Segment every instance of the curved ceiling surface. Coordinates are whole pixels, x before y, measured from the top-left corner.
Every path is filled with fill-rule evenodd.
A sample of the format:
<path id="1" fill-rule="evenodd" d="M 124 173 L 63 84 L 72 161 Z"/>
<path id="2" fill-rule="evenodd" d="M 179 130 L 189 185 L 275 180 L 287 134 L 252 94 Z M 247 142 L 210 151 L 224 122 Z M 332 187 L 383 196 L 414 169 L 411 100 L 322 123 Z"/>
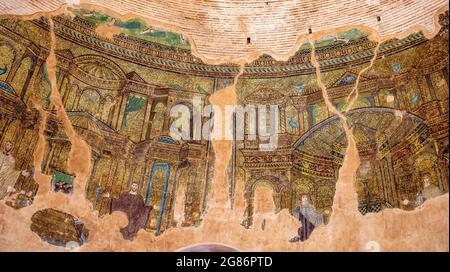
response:
<path id="1" fill-rule="evenodd" d="M 129 19 L 137 15 L 149 21 L 154 25 L 185 34 L 190 40 L 199 56 L 212 62 L 222 62 L 241 58 L 248 59 L 254 58 L 255 52 L 266 53 L 286 59 L 291 54 L 296 51 L 295 45 L 299 37 L 307 37 L 309 33 L 321 32 L 319 36 L 336 29 L 347 30 L 352 26 L 374 30 L 383 38 L 404 35 L 406 31 L 423 30 L 425 35 L 431 35 L 437 32 L 436 14 L 444 9 L 448 9 L 448 2 L 444 0 L 418 1 L 372 0 L 348 0 L 336 2 L 332 0 L 316 1 L 278 1 L 274 0 L 230 1 L 209 0 L 205 1 L 143 0 L 139 1 L 131 0 L 116 1 L 102 0 L 37 0 L 15 1 L 0 0 L 1 9 L 0 14 L 32 15 L 36 13 L 53 11 L 65 4 L 87 7 L 94 4 L 97 9 L 108 10 Z"/>

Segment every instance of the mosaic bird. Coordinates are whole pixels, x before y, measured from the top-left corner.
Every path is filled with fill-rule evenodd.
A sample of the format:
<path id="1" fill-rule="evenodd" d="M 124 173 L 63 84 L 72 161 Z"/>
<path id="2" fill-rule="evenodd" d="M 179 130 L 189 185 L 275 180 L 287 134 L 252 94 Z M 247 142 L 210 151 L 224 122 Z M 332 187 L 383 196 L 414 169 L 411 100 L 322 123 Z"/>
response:
<path id="1" fill-rule="evenodd" d="M 96 13 L 98 12 L 93 11 L 83 14 L 83 17 L 94 17 L 98 14 Z"/>
<path id="2" fill-rule="evenodd" d="M 5 64 L 3 68 L 0 68 L 0 75 L 1 75 L 5 74 L 8 70 L 8 68 L 6 64 Z"/>
<path id="3" fill-rule="evenodd" d="M 298 127 L 298 125 L 296 121 L 295 122 L 291 116 L 287 118 L 289 119 L 288 120 L 289 126 L 293 129 L 297 129 Z"/>
<path id="4" fill-rule="evenodd" d="M 155 30 L 151 27 L 148 27 L 146 28 L 142 31 L 139 33 L 142 35 L 144 35 L 148 33 L 153 33 L 154 31 Z"/>
<path id="5" fill-rule="evenodd" d="M 180 37 L 180 43 L 183 44 L 187 44 L 188 43 L 187 38 L 183 35 L 178 36 Z"/>
<path id="6" fill-rule="evenodd" d="M 202 93 L 207 93 L 205 89 L 200 86 L 199 85 L 196 89 L 197 92 Z"/>
<path id="7" fill-rule="evenodd" d="M 394 63 L 393 65 L 392 63 L 392 68 L 394 72 L 399 73 L 401 69 L 401 64 L 399 63 Z"/>
<path id="8" fill-rule="evenodd" d="M 114 26 L 116 23 L 116 19 L 114 18 L 110 19 L 112 20 L 106 25 L 110 26 Z"/>
<path id="9" fill-rule="evenodd" d="M 345 39 L 347 38 L 340 37 L 336 35 L 328 35 L 324 37 L 319 41 L 326 41 L 333 40 L 331 41 L 336 42 L 340 41 L 346 43 L 347 43 L 351 40 L 349 39 Z"/>

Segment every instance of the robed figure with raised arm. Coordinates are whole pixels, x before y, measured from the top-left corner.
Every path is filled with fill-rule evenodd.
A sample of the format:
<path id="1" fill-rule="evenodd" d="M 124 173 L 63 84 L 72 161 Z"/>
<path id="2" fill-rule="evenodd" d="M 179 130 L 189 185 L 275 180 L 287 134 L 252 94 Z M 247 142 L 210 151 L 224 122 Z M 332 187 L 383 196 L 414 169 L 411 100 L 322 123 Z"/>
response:
<path id="1" fill-rule="evenodd" d="M 146 206 L 143 198 L 138 192 L 138 184 L 134 182 L 131 186 L 130 191 L 122 193 L 117 199 L 111 199 L 110 204 L 110 213 L 115 211 L 119 211 L 123 212 L 127 215 L 128 221 L 128 225 L 120 230 L 122 234 L 124 239 L 129 240 L 133 240 L 137 234 L 140 229 L 145 229 L 149 219 L 150 211 L 156 206 Z M 107 193 L 103 196 L 108 198 L 111 196 Z"/>

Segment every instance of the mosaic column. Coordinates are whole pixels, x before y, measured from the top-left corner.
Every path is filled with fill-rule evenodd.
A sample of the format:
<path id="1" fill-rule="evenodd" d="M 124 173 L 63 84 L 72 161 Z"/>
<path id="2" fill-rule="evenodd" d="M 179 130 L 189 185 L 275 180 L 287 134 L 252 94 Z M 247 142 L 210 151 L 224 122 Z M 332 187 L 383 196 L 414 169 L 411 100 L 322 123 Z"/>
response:
<path id="1" fill-rule="evenodd" d="M 94 186 L 94 190 L 93 190 L 95 193 L 94 177 L 95 179 L 99 158 L 93 151 L 92 153 L 92 166 L 91 173 L 87 182 L 86 193 L 85 191 L 86 198 L 88 198 L 89 199 L 91 191 L 93 188 Z"/>
<path id="2" fill-rule="evenodd" d="M 155 113 L 154 111 L 157 103 L 153 100 L 150 100 L 150 98 L 148 99 L 152 102 L 148 102 L 150 106 L 149 107 L 148 112 L 149 110 L 148 120 L 146 126 L 147 126 L 146 130 L 145 139 L 147 140 L 151 138 L 151 134 L 152 128 L 153 120 Z"/>
<path id="3" fill-rule="evenodd" d="M 422 103 L 424 103 L 428 102 L 428 97 L 425 91 L 424 90 L 423 86 L 421 86 L 421 84 L 420 79 L 422 75 L 418 72 L 416 72 L 414 76 L 414 80 L 416 84 L 416 86 L 420 94 L 420 96 Z"/>
<path id="4" fill-rule="evenodd" d="M 50 163 L 53 157 L 55 150 L 56 144 L 54 142 L 50 141 L 49 140 L 48 146 L 49 144 L 49 150 L 46 157 L 45 161 L 45 165 L 42 173 L 49 174 L 48 170 L 49 172 Z"/>
<path id="5" fill-rule="evenodd" d="M 441 71 L 445 80 L 447 84 L 447 88 L 449 85 L 449 73 L 448 66 L 445 66 L 445 67 L 441 69 Z"/>
<path id="6" fill-rule="evenodd" d="M 61 99 L 63 95 L 62 90 L 63 92 L 62 87 L 65 79 L 67 79 L 67 74 L 65 70 L 61 70 L 60 68 L 60 74 L 59 78 L 60 80 L 58 85 L 57 83 L 58 87 L 57 85 L 57 91 L 58 89 Z"/>
<path id="7" fill-rule="evenodd" d="M 436 94 L 436 90 L 431 78 L 431 76 L 432 75 L 428 74 L 424 76 L 426 77 L 425 78 L 429 92 L 429 93 L 431 96 L 432 100 L 437 100 Z"/>
<path id="8" fill-rule="evenodd" d="M 313 121 L 312 106 L 309 106 L 307 109 L 307 113 L 308 127 L 309 129 L 313 127 Z"/>
<path id="9" fill-rule="evenodd" d="M 307 114 L 304 108 L 302 108 L 298 111 L 299 115 L 299 119 L 300 127 L 299 132 L 300 130 L 300 135 L 304 134 L 308 129 L 307 123 L 306 125 L 305 123 L 305 119 L 307 118 L 306 114 Z"/>
<path id="10" fill-rule="evenodd" d="M 398 109 L 407 110 L 409 107 L 408 96 L 406 88 L 404 84 L 401 83 L 404 81 L 406 81 L 407 80 L 403 78 L 399 78 L 395 83 L 396 96 L 397 104 Z"/>
<path id="11" fill-rule="evenodd" d="M 163 125 L 162 132 L 165 133 L 169 132 L 170 128 L 170 119 L 171 121 L 170 114 L 170 110 L 172 106 L 172 103 L 170 101 L 166 101 L 166 105 L 164 115 L 164 120 Z"/>
<path id="12" fill-rule="evenodd" d="M 175 180 L 175 175 L 177 171 L 177 167 L 175 163 L 170 163 L 169 166 L 170 172 L 168 181 L 166 189 L 163 193 L 162 200 L 163 198 L 160 209 L 160 212 L 162 208 L 163 213 L 158 216 L 157 230 L 156 231 L 155 235 L 158 235 L 166 229 L 167 229 L 168 225 L 166 225 L 167 221 L 167 217 L 170 217 L 171 211 L 170 203 L 172 198 L 174 197 L 170 192 L 171 186 L 174 186 Z"/>
<path id="13" fill-rule="evenodd" d="M 245 190 L 244 197 L 246 200 L 246 205 L 247 203 L 246 209 L 244 213 L 244 219 L 241 223 L 241 225 L 248 229 L 253 224 L 253 220 L 254 200 L 254 193 L 252 190 L 251 186 L 249 186 L 247 185 Z"/>
<path id="14" fill-rule="evenodd" d="M 285 111 L 286 107 L 284 104 L 279 106 L 280 114 L 280 131 L 281 129 L 280 133 L 286 133 L 286 115 Z"/>
<path id="15" fill-rule="evenodd" d="M 142 141 L 148 138 L 147 135 L 148 135 L 148 131 L 150 128 L 149 123 L 151 114 L 152 104 L 149 98 L 150 97 L 146 97 L 146 108 L 145 112 L 143 126 L 142 124 L 141 141 Z"/>
<path id="16" fill-rule="evenodd" d="M 177 168 L 174 176 L 175 176 L 174 184 L 173 184 L 171 192 L 171 196 L 169 206 L 169 216 L 168 214 L 167 219 L 166 226 L 169 227 L 170 227 L 173 220 L 174 214 L 174 207 L 173 205 L 176 197 L 181 197 L 176 195 L 176 192 L 179 185 L 180 177 L 180 168 Z"/>
<path id="17" fill-rule="evenodd" d="M 82 90 L 79 88 L 76 89 L 76 94 L 73 107 L 72 109 L 79 110 L 78 108 L 80 99 L 82 94 Z"/>
<path id="18" fill-rule="evenodd" d="M 237 158 L 237 151 L 236 130 L 236 112 L 233 112 L 233 117 L 232 115 L 233 121 L 233 137 L 232 148 L 232 152 L 231 177 L 231 190 L 230 195 L 231 209 L 233 209 L 234 205 L 235 190 L 236 182 L 236 170 L 237 164 L 236 166 Z"/>
<path id="19" fill-rule="evenodd" d="M 102 97 L 101 97 L 97 112 L 97 115 L 98 113 L 101 119 L 102 115 L 104 109 L 105 103 L 105 99 Z"/>
<path id="20" fill-rule="evenodd" d="M 382 158 L 379 162 L 377 166 L 377 169 L 380 176 L 382 188 L 383 196 L 384 200 L 384 204 L 389 203 L 390 203 L 390 199 L 388 183 L 389 182 L 386 177 L 386 175 L 384 169 L 385 162 L 385 158 Z"/>
<path id="21" fill-rule="evenodd" d="M 206 210 L 207 205 L 206 204 L 208 191 L 209 189 L 209 177 L 211 173 L 210 170 L 210 161 L 212 146 L 211 140 L 211 136 L 209 132 L 211 132 L 213 125 L 212 119 L 213 117 L 213 112 L 212 110 L 209 116 L 210 124 L 208 131 L 208 138 L 206 142 L 205 159 L 204 169 L 204 173 L 201 192 L 200 210 L 200 214 L 203 215 Z M 218 84 L 217 79 L 214 79 L 213 88 L 213 93 L 217 90 L 217 86 Z M 205 105 L 210 103 L 206 102 L 209 101 L 209 97 L 207 97 L 205 101 Z M 206 123 L 206 119 L 205 116 L 202 120 L 202 124 Z"/>
<path id="22" fill-rule="evenodd" d="M 41 66 L 43 62 L 42 60 L 38 58 L 34 58 L 33 61 L 33 63 L 29 69 L 29 71 L 22 90 L 21 93 L 21 98 L 23 101 L 26 94 L 30 88 L 31 84 L 30 83 L 32 80 L 36 75 L 36 70 L 37 70 L 39 71 Z M 40 67 L 37 69 L 36 68 L 36 67 Z"/>
<path id="23" fill-rule="evenodd" d="M 380 102 L 378 94 L 379 94 L 380 90 L 380 83 L 377 82 L 376 90 L 374 90 L 371 94 L 374 100 L 375 105 L 373 105 L 378 107 L 380 106 Z"/>
<path id="24" fill-rule="evenodd" d="M 13 121 L 13 118 L 11 118 L 7 117 L 1 130 L 0 144 L 1 143 L 3 143 L 4 138 L 7 131 L 9 127 Z"/>
<path id="25" fill-rule="evenodd" d="M 438 162 L 436 162 L 433 166 L 433 168 L 436 174 L 438 181 L 438 186 L 441 191 L 444 191 L 445 190 L 440 169 L 439 170 Z"/>
<path id="26" fill-rule="evenodd" d="M 273 195 L 273 200 L 275 204 L 275 213 L 277 213 L 281 211 L 281 193 L 277 192 L 274 192 Z"/>
<path id="27" fill-rule="evenodd" d="M 129 173 L 127 181 L 127 185 L 128 185 L 127 187 L 131 186 L 131 184 L 133 181 L 133 177 L 135 173 L 137 165 L 136 164 L 136 160 L 135 158 L 131 158 L 130 172 Z"/>
<path id="28" fill-rule="evenodd" d="M 387 194 L 386 189 L 385 182 L 383 179 L 383 177 L 380 169 L 381 167 L 380 161 L 377 161 L 374 168 L 375 176 L 376 179 L 379 192 L 382 194 L 382 201 L 384 205 L 387 201 Z"/>
<path id="29" fill-rule="evenodd" d="M 143 190 L 146 178 L 148 172 L 147 171 L 149 167 L 149 160 L 147 157 L 144 162 L 143 169 L 139 184 L 139 191 L 141 192 L 145 191 Z"/>
<path id="30" fill-rule="evenodd" d="M 122 128 L 123 120 L 126 108 L 128 102 L 128 98 L 129 94 L 128 91 L 124 91 L 122 95 L 121 103 L 120 106 L 115 124 L 115 128 L 116 130 L 120 130 Z"/>
<path id="31" fill-rule="evenodd" d="M 443 160 L 439 159 L 438 162 L 438 166 L 440 170 L 439 172 L 441 173 L 441 180 L 445 181 L 442 183 L 443 187 L 442 189 L 444 192 L 448 192 L 449 188 L 448 187 L 449 174 L 448 176 L 448 167 L 447 163 Z M 446 181 L 448 182 L 445 182 Z"/>
<path id="32" fill-rule="evenodd" d="M 385 170 L 385 174 L 387 174 L 391 187 L 393 201 L 393 205 L 396 207 L 400 206 L 399 205 L 398 196 L 396 185 L 396 177 L 394 173 L 393 172 L 392 165 L 392 161 L 390 157 L 391 156 L 387 156 L 385 161 L 385 165 L 384 170 Z"/>

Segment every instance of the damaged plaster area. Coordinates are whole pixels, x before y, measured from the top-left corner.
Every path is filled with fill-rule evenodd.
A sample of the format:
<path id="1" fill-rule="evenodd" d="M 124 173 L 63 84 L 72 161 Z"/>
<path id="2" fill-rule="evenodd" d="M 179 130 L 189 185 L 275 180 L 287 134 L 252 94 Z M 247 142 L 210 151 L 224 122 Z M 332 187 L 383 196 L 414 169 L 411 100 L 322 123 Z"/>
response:
<path id="1" fill-rule="evenodd" d="M 20 94 L 9 63 L 6 77 L 0 80 L 14 91 L 0 101 L 7 111 L 7 101 L 15 95 L 37 118 L 31 121 L 2 115 L 2 128 L 1 148 L 10 140 L 16 146 L 11 153 L 16 159 L 15 171 L 34 169 L 32 179 L 20 176 L 15 184 L 16 191 L 29 192 L 28 184 L 35 188 L 32 203 L 18 209 L 9 205 L 16 195 L 12 192 L 0 201 L 0 251 L 173 251 L 199 244 L 223 244 L 241 251 L 448 251 L 448 205 L 448 141 L 442 131 L 448 130 L 448 77 L 439 72 L 448 68 L 448 11 L 444 8 L 424 20 L 425 24 L 409 25 L 392 36 L 364 25 L 355 28 L 366 34 L 362 39 L 337 35 L 356 27 L 335 25 L 334 29 L 303 35 L 298 34 L 290 49 L 267 50 L 260 39 L 247 40 L 246 49 L 232 52 L 231 45 L 224 43 L 224 55 L 214 51 L 195 33 L 135 13 L 123 15 L 125 10 L 108 10 L 101 5 L 62 6 L 54 1 L 46 1 L 44 11 L 53 11 L 26 16 L 31 10 L 19 10 L 21 16 L 2 16 L 9 20 L 2 24 L 0 40 L 12 40 L 18 43 L 31 37 L 40 37 L 32 46 L 39 48 L 34 63 L 43 62 L 29 75 L 18 79 L 30 83 Z M 184 143 L 171 140 L 167 133 L 170 127 L 169 107 L 180 102 L 188 103 L 191 95 L 201 96 L 204 104 L 211 104 L 224 111 L 225 106 L 254 103 L 283 105 L 279 149 L 269 154 L 254 149 L 251 141 L 210 140 Z M 130 190 L 132 183 L 138 184 L 140 196 L 153 207 L 146 225 L 131 239 L 125 239 L 122 230 L 131 222 L 125 213 L 111 210 L 111 200 Z M 113 53 L 96 56 L 100 42 L 89 47 L 70 35 L 83 27 L 93 30 L 89 36 L 154 56 L 165 69 L 153 66 L 147 71 L 130 59 L 138 54 L 117 55 L 117 64 L 112 63 Z M 302 194 L 308 194 L 317 210 L 325 215 L 325 223 L 317 226 L 306 241 L 289 243 L 301 225 L 293 212 Z M 52 223 L 43 224 L 33 215 L 42 210 L 65 222 L 82 222 L 84 229 L 73 226 L 77 244 L 68 243 Z M 180 62 L 193 55 L 186 63 L 215 67 L 212 72 L 184 71 L 185 64 L 171 70 L 168 52 L 175 52 Z M 441 192 L 417 206 L 409 205 L 422 190 L 424 176 Z M 56 172 L 72 177 L 70 193 L 55 190 Z M 326 58 L 339 58 L 355 43 L 356 57 L 341 67 Z M 330 140 L 336 156 L 326 159 L 318 142 Z M 232 115 L 213 119 L 211 126 L 226 130 Z M 46 75 L 50 92 L 43 95 L 39 79 L 41 73 Z M 436 29 L 426 37 L 417 33 L 431 22 Z M 37 134 L 30 141 L 36 148 L 23 152 L 28 133 Z M 154 43 L 168 51 L 144 51 Z M 412 161 L 391 154 L 411 152 Z M 49 240 L 49 232 L 62 236 L 61 241 Z M 298 68 L 275 70 L 289 62 Z M 316 156 L 324 161 L 316 164 L 305 159 Z M 113 143 L 124 141 L 123 147 L 105 148 Z M 369 144 L 375 144 L 374 154 L 366 155 Z M 365 164 L 370 165 L 368 177 L 361 174 Z M 393 36 L 403 43 L 395 50 Z M 133 31 L 133 26 L 146 22 L 146 26 Z M 308 147 L 314 143 L 319 151 L 315 154 Z M 187 35 L 163 34 L 168 30 Z M 413 43 L 413 35 L 419 35 L 421 40 Z M 413 81 L 409 77 L 405 70 L 417 77 Z M 90 90 L 97 90 L 89 96 L 82 96 Z M 12 63 L 22 61 L 14 55 Z M 302 60 L 295 64 L 297 53 Z M 161 100 L 166 108 L 159 110 Z M 20 76 L 20 64 L 15 73 Z"/>

